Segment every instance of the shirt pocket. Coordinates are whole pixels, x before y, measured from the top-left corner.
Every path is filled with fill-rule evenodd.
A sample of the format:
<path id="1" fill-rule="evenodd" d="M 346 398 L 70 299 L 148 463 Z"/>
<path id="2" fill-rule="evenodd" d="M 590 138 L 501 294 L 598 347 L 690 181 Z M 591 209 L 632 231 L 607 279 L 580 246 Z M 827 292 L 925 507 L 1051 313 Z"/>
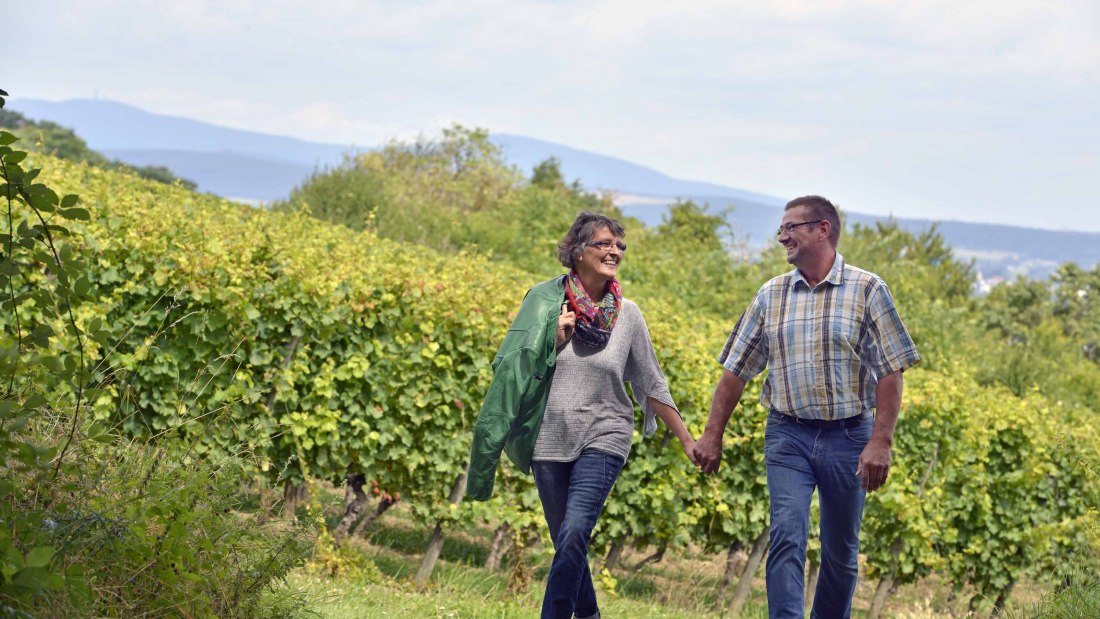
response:
<path id="1" fill-rule="evenodd" d="M 859 336 L 860 326 L 859 321 L 851 317 L 843 316 L 836 316 L 829 322 L 828 331 L 829 344 L 837 350 L 853 353 L 857 352 L 859 344 Z"/>

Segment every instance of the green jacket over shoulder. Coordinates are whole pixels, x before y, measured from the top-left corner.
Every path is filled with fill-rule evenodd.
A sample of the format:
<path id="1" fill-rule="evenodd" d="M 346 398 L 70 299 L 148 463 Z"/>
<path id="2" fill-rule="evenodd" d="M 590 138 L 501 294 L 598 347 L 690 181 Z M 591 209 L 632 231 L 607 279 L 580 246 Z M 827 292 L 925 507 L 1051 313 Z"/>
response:
<path id="1" fill-rule="evenodd" d="M 529 290 L 493 361 L 494 377 L 479 413 L 474 432 L 466 495 L 475 500 L 488 500 L 492 494 L 497 467 L 502 449 L 523 473 L 529 474 L 532 456 L 549 393 L 557 355 L 556 342 L 557 324 L 564 298 L 564 276 L 559 276 L 536 285 Z"/>

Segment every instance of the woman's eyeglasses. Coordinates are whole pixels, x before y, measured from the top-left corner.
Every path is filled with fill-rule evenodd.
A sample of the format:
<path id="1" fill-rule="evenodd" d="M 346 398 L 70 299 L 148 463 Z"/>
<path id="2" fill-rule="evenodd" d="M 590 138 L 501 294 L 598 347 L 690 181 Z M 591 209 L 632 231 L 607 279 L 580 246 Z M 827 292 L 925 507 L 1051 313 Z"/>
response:
<path id="1" fill-rule="evenodd" d="M 616 246 L 621 253 L 625 253 L 627 249 L 627 245 L 621 241 L 599 240 L 601 241 L 594 241 L 585 243 L 585 247 L 596 247 L 603 251 L 610 251 L 611 247 Z"/>

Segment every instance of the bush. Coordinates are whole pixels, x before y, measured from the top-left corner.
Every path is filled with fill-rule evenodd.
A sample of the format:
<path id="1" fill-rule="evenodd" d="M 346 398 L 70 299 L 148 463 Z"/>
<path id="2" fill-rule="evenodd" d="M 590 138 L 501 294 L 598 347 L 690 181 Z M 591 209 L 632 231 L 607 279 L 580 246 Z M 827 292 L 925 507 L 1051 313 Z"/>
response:
<path id="1" fill-rule="evenodd" d="M 91 266 L 80 258 L 83 240 L 65 226 L 91 218 L 75 194 L 62 197 L 36 179 L 40 171 L 22 169 L 27 152 L 14 150 L 15 135 L 0 130 L 0 192 L 5 198 L 5 234 L 0 235 L 0 287 L 3 291 L 0 339 L 0 504 L 0 614 L 13 617 L 54 616 L 271 616 L 300 611 L 301 602 L 274 585 L 310 551 L 310 531 L 299 527 L 265 527 L 239 512 L 242 486 L 250 481 L 250 466 L 231 452 L 197 459 L 193 444 L 164 436 L 130 442 L 110 433 L 84 413 L 102 390 L 93 380 L 87 357 L 88 342 L 104 343 L 100 320 L 78 320 L 82 302 L 89 298 Z"/>
<path id="2" fill-rule="evenodd" d="M 269 616 L 301 606 L 301 602 L 278 592 L 277 584 L 289 570 L 304 562 L 312 549 L 312 530 L 296 525 L 259 523 L 262 513 L 242 513 L 250 477 L 242 459 L 227 456 L 195 458 L 189 446 L 173 439 L 155 443 L 128 441 L 103 433 L 76 442 L 70 453 L 74 466 L 63 467 L 56 479 L 49 474 L 48 459 L 31 462 L 26 453 L 53 454 L 64 437 L 56 431 L 64 427 L 64 418 L 45 419 L 27 425 L 18 435 L 7 435 L 5 461 L 23 464 L 4 472 L 5 491 L 0 509 L 4 579 L 0 583 L 0 602 L 9 609 L 45 616 L 194 616 L 249 617 Z"/>

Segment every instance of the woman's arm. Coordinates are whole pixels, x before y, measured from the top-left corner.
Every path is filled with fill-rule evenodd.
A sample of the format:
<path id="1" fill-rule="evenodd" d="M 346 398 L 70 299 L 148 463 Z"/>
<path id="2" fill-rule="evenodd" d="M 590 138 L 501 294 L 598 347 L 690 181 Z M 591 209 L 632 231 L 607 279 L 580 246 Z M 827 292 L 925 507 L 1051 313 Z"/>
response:
<path id="1" fill-rule="evenodd" d="M 697 464 L 694 454 L 694 447 L 695 441 L 686 427 L 678 411 L 672 407 L 650 396 L 648 399 L 649 406 L 653 408 L 659 418 L 666 424 L 681 443 L 686 455 L 693 464 Z"/>

